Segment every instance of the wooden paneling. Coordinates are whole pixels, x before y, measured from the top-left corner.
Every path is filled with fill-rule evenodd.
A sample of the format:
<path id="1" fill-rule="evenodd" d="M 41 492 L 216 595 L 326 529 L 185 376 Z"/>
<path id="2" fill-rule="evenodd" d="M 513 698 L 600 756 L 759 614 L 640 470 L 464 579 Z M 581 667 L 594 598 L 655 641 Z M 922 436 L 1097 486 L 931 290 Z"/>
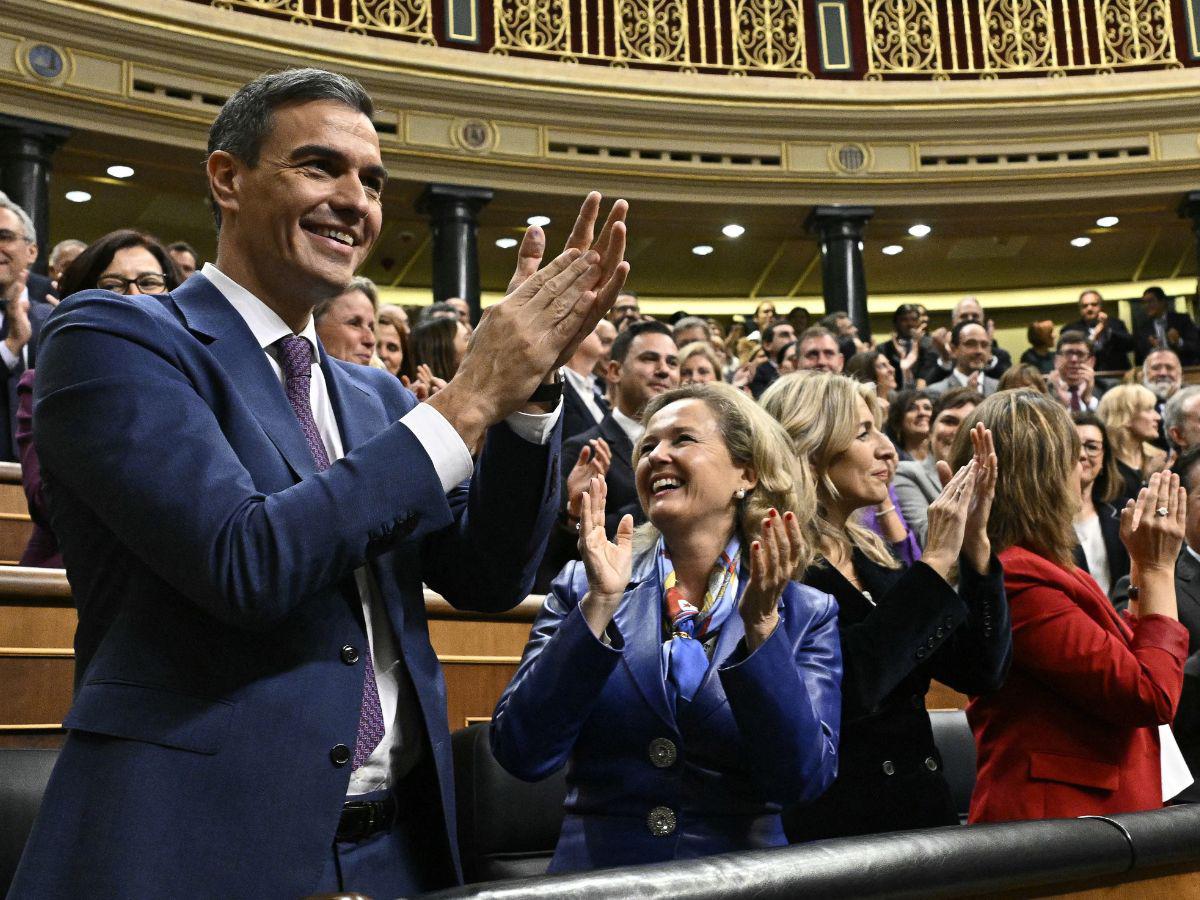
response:
<path id="1" fill-rule="evenodd" d="M 0 725 L 51 725 L 60 723 L 70 707 L 72 693 L 74 660 L 69 656 L 10 655 L 13 651 L 6 649 L 0 652 L 0 683 L 6 687 L 0 694 Z"/>
<path id="2" fill-rule="evenodd" d="M 443 667 L 447 688 L 448 725 L 452 731 L 464 727 L 472 722 L 490 720 L 497 701 L 518 667 L 514 664 L 475 663 L 444 662 Z"/>
<path id="3" fill-rule="evenodd" d="M 0 463 L 0 565 L 16 565 L 28 543 L 33 527 L 21 481 L 20 465 L 13 463 Z"/>
<path id="4" fill-rule="evenodd" d="M 77 621 L 76 610 L 72 607 L 40 605 L 36 606 L 0 606 L 0 648 L 13 647 L 71 649 Z"/>
<path id="5" fill-rule="evenodd" d="M 967 696 L 935 680 L 931 682 L 931 686 L 926 698 L 926 708 L 930 710 L 959 709 L 965 709 L 967 702 Z"/>

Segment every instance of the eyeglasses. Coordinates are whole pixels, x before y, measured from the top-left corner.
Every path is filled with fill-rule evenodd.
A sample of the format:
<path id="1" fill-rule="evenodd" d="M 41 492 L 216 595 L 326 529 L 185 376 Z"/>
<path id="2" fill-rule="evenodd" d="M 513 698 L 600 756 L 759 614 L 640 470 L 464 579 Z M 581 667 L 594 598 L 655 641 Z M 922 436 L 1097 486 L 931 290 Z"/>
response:
<path id="1" fill-rule="evenodd" d="M 1087 351 L 1081 350 L 1064 350 L 1059 350 L 1059 355 L 1071 360 L 1081 360 L 1089 358 L 1092 354 Z"/>
<path id="2" fill-rule="evenodd" d="M 136 277 L 127 279 L 117 275 L 105 274 L 97 282 L 97 288 L 122 294 L 128 294 L 130 286 L 136 285 L 141 293 L 158 293 L 164 291 L 166 287 L 165 275 L 159 273 L 141 273 Z"/>
<path id="3" fill-rule="evenodd" d="M 10 245 L 20 240 L 28 243 L 32 243 L 32 239 L 23 234 L 19 234 L 7 229 L 0 229 L 0 245 Z"/>
<path id="4" fill-rule="evenodd" d="M 1104 448 L 1102 443 L 1096 442 L 1082 442 L 1082 449 L 1085 455 L 1092 458 L 1102 456 Z"/>

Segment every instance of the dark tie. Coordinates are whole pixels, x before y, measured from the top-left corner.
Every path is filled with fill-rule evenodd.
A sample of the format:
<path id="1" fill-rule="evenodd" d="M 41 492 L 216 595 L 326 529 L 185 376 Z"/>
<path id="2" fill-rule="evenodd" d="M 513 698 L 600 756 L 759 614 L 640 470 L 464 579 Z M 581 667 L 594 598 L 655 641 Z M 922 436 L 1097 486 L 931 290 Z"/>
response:
<path id="1" fill-rule="evenodd" d="M 1081 412 L 1083 409 L 1080 393 L 1078 386 L 1072 386 L 1069 388 L 1070 392 L 1070 408 L 1072 412 Z"/>
<path id="2" fill-rule="evenodd" d="M 312 412 L 310 397 L 313 357 L 311 344 L 303 337 L 293 335 L 279 340 L 281 367 L 284 373 L 286 394 L 304 434 L 318 471 L 329 469 L 330 461 Z M 365 666 L 362 701 L 352 768 L 360 768 L 383 738 L 385 732 L 382 710 L 369 646 L 364 656 Z"/>

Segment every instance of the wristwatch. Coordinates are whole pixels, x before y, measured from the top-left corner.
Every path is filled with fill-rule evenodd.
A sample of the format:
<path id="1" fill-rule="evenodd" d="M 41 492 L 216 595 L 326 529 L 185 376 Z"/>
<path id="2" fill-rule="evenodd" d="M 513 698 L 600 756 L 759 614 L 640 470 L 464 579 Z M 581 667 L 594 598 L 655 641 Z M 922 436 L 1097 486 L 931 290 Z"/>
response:
<path id="1" fill-rule="evenodd" d="M 557 370 L 554 374 L 554 381 L 548 384 L 542 383 L 529 398 L 529 403 L 545 403 L 547 404 L 556 403 L 561 399 L 563 392 L 563 380 L 561 375 Z"/>

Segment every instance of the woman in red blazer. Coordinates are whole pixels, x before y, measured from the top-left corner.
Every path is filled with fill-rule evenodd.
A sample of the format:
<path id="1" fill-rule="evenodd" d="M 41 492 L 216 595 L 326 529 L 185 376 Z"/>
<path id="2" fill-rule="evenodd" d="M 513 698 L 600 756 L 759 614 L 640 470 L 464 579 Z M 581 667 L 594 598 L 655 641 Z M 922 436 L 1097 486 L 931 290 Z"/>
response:
<path id="1" fill-rule="evenodd" d="M 1177 618 L 1173 568 L 1184 530 L 1186 496 L 1177 476 L 1158 473 L 1122 513 L 1121 534 L 1132 561 L 1131 579 L 1140 592 L 1139 609 L 1124 617 L 1116 612 L 1092 578 L 1072 564 L 1073 516 L 1078 505 L 1079 440 L 1063 406 L 1030 389 L 997 393 L 982 403 L 960 431 L 954 455 L 956 467 L 969 460 L 972 450 L 967 435 L 978 420 L 993 432 L 1000 473 L 988 531 L 1003 567 L 1014 636 L 1011 672 L 1002 690 L 972 699 L 966 710 L 977 744 L 978 773 L 970 810 L 970 822 L 1063 817 L 1149 810 L 1163 805 L 1158 726 L 1172 721 L 1180 693 L 1188 634 Z"/>

